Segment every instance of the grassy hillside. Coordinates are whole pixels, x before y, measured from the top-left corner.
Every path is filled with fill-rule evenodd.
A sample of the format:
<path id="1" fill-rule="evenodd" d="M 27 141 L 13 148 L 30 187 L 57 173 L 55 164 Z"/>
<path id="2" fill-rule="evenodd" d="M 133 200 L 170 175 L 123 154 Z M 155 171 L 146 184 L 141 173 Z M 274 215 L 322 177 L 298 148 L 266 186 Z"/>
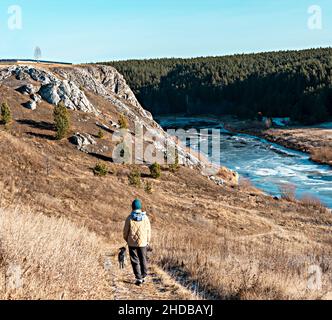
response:
<path id="1" fill-rule="evenodd" d="M 16 213 L 13 217 L 1 210 L 1 222 L 15 232 L 1 232 L 1 242 L 5 244 L 3 252 L 9 257 L 5 261 L 19 262 L 26 257 L 25 265 L 37 270 L 39 265 L 46 267 L 24 279 L 28 284 L 36 282 L 42 287 L 62 261 L 69 263 L 62 266 L 64 273 L 59 280 L 51 283 L 52 292 L 43 291 L 11 292 L 12 298 L 58 298 L 65 292 L 64 298 L 90 298 L 145 299 L 149 298 L 166 299 L 192 298 L 185 288 L 190 288 L 201 297 L 224 299 L 295 299 L 322 298 L 332 291 L 330 282 L 331 214 L 314 202 L 299 202 L 292 199 L 277 201 L 256 191 L 246 184 L 234 189 L 226 186 L 220 187 L 191 169 L 181 168 L 178 172 L 163 171 L 161 181 L 150 180 L 146 166 L 138 168 L 144 173 L 143 186 L 148 182 L 152 183 L 153 189 L 152 194 L 129 184 L 128 176 L 134 167 L 108 164 L 112 173 L 103 178 L 95 177 L 91 171 L 97 160 L 70 147 L 65 144 L 34 137 L 24 132 L 30 132 L 30 128 L 23 126 L 20 134 L 14 136 L 1 131 L 0 150 L 3 159 L 0 165 L 1 199 L 3 207 L 29 206 L 36 216 Z M 151 279 L 146 290 L 135 290 L 129 265 L 123 273 L 119 271 L 116 262 L 117 248 L 123 245 L 122 236 L 123 223 L 130 211 L 130 203 L 136 197 L 141 198 L 152 222 L 153 230 Z M 98 277 L 103 275 L 103 258 L 107 252 L 111 252 L 113 267 L 108 282 L 111 288 L 103 287 L 82 293 L 79 279 L 88 279 L 102 285 L 106 279 Z M 324 269 L 322 291 L 312 291 L 307 289 L 308 268 L 313 264 L 320 266 Z M 85 270 L 85 262 L 77 257 L 78 268 L 82 268 L 80 275 L 73 275 L 71 262 L 63 258 L 70 256 L 86 255 L 96 273 L 91 276 L 89 270 Z M 62 252 L 63 241 L 54 235 L 64 234 L 66 241 L 73 244 Z M 69 279 L 74 285 L 74 291 L 66 287 L 62 279 Z M 79 231 L 82 224 L 91 232 L 95 233 L 101 241 L 86 231 Z M 50 250 L 53 255 L 49 266 L 44 265 Z M 74 245 L 81 236 L 83 241 L 78 247 Z M 39 156 L 41 145 L 45 148 L 44 154 Z M 47 220 L 40 215 L 59 218 Z M 53 160 L 47 163 L 45 157 Z M 16 245 L 22 242 L 22 247 Z"/>
<path id="2" fill-rule="evenodd" d="M 98 138 L 100 116 L 71 110 L 71 132 L 82 132 L 92 135 L 97 141 L 96 149 L 109 151 L 102 154 L 80 152 L 68 139 L 56 142 L 53 121 L 53 106 L 43 100 L 34 111 L 22 107 L 27 97 L 15 91 L 14 78 L 0 86 L 0 101 L 7 101 L 12 113 L 12 124 L 0 126 L 0 214 L 0 273 L 2 282 L 11 264 L 23 270 L 24 286 L 10 291 L 0 282 L 0 297 L 31 299 L 45 298 L 84 299 L 189 299 L 204 298 L 227 299 L 290 299 L 327 298 L 331 292 L 331 212 L 312 199 L 296 200 L 288 194 L 284 199 L 276 199 L 243 182 L 239 185 L 218 185 L 196 170 L 181 166 L 176 170 L 163 165 L 161 179 L 152 179 L 147 165 L 122 165 L 111 162 L 112 132 L 105 130 L 103 139 Z M 137 197 L 141 199 L 152 223 L 153 235 L 149 281 L 144 290 L 135 288 L 130 265 L 123 272 L 118 269 L 116 258 L 119 247 L 123 246 L 122 233 L 124 222 L 131 210 L 131 202 Z M 84 89 L 90 100 L 101 109 L 104 118 L 109 117 L 116 121 L 119 116 L 113 103 Z M 312 264 L 322 269 L 322 288 L 315 290 L 308 289 L 308 273 Z M 108 167 L 109 173 L 102 177 L 94 175 L 93 169 L 100 161 Z M 112 267 L 110 272 L 105 274 L 104 263 L 105 256 L 111 256 Z M 136 170 L 141 173 L 140 184 L 133 185 L 131 177 Z M 128 118 L 129 128 L 133 127 L 133 119 Z"/>
<path id="3" fill-rule="evenodd" d="M 218 115 L 225 114 L 231 114 L 246 118 L 255 117 L 259 111 L 266 115 L 279 117 L 290 116 L 295 120 L 305 123 L 311 123 L 323 121 L 332 116 L 332 48 L 311 49 L 313 50 L 272 52 L 268 53 L 186 59 L 163 59 L 141 60 L 115 61 L 107 63 L 115 67 L 124 75 L 140 101 L 146 108 L 155 114 L 184 113 L 199 115 L 208 113 Z"/>

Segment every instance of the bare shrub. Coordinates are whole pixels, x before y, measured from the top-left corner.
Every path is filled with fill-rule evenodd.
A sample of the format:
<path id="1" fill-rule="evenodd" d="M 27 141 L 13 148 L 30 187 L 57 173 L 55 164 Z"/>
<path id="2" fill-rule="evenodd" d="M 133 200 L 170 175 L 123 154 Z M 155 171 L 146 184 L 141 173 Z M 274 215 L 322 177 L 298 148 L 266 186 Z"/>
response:
<path id="1" fill-rule="evenodd" d="M 281 184 L 280 183 L 279 188 L 281 195 L 282 199 L 289 201 L 293 201 L 292 202 L 296 200 L 296 186 L 291 184 Z"/>
<path id="2" fill-rule="evenodd" d="M 311 208 L 321 213 L 325 213 L 329 210 L 321 203 L 320 199 L 313 197 L 315 196 L 309 195 L 304 195 L 301 200 L 301 203 L 305 206 L 310 209 Z"/>

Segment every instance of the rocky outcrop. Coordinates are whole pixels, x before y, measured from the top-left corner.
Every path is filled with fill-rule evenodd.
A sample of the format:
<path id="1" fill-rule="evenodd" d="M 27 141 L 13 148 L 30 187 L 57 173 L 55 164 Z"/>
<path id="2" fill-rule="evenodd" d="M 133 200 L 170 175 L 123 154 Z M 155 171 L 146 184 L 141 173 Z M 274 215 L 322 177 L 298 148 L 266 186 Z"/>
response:
<path id="1" fill-rule="evenodd" d="M 102 97 L 112 103 L 117 108 L 118 112 L 125 114 L 130 119 L 133 121 L 139 121 L 143 118 L 150 123 L 150 126 L 158 126 L 153 120 L 151 113 L 147 111 L 140 105 L 131 89 L 130 89 L 122 75 L 113 67 L 107 66 L 88 65 L 86 66 L 81 66 L 73 68 L 53 68 L 54 73 L 65 79 L 74 83 L 81 88 L 84 88 Z"/>
<path id="2" fill-rule="evenodd" d="M 0 82 L 14 75 L 18 79 L 23 79 L 26 81 L 29 79 L 40 83 L 41 87 L 38 93 L 45 101 L 51 104 L 57 105 L 61 100 L 68 109 L 98 114 L 98 110 L 91 104 L 85 95 L 73 81 L 63 80 L 56 76 L 51 72 L 29 66 L 14 65 L 8 68 L 2 69 L 0 72 Z M 33 86 L 29 84 L 21 88 L 21 92 L 25 94 L 32 94 L 36 93 Z"/>
<path id="3" fill-rule="evenodd" d="M 26 84 L 28 85 L 24 85 L 18 88 L 17 91 L 21 93 L 22 94 L 29 95 L 34 94 L 40 90 L 31 84 Z"/>
<path id="4" fill-rule="evenodd" d="M 80 86 L 85 88 L 99 95 L 113 94 L 129 103 L 134 106 L 141 108 L 141 107 L 134 94 L 127 84 L 124 78 L 115 68 L 108 66 L 87 65 L 82 67 L 71 68 L 68 73 L 68 68 L 55 68 L 54 72 L 58 74 L 64 78 L 75 82 Z"/>
<path id="5" fill-rule="evenodd" d="M 77 146 L 78 150 L 82 151 L 83 152 L 89 152 L 88 147 L 89 146 L 98 144 L 96 142 L 91 135 L 84 133 L 85 134 L 77 133 L 75 135 L 70 138 L 70 142 Z"/>
<path id="6" fill-rule="evenodd" d="M 92 112 L 96 113 L 97 111 L 94 107 L 89 101 L 85 95 L 74 83 L 70 81 L 64 80 L 64 81 L 43 85 L 40 90 L 39 93 L 42 98 L 49 103 L 55 105 L 59 104 L 62 101 L 67 108 L 71 110 L 79 110 L 85 112 Z"/>
<path id="7" fill-rule="evenodd" d="M 149 132 L 149 135 L 154 137 L 152 142 L 155 148 L 164 154 L 167 154 L 167 147 L 171 146 L 175 148 L 175 142 L 153 119 L 152 115 L 142 107 L 139 103 L 123 77 L 117 70 L 109 66 L 88 65 L 84 66 L 62 67 L 57 67 L 47 70 L 34 66 L 15 65 L 0 69 L 0 82 L 8 78 L 13 77 L 20 81 L 26 83 L 30 81 L 32 85 L 26 85 L 22 90 L 22 94 L 30 94 L 31 100 L 24 106 L 32 110 L 36 109 L 40 99 L 42 99 L 53 105 L 57 105 L 61 100 L 68 109 L 81 111 L 93 114 L 100 118 L 100 123 L 106 123 L 105 130 L 110 127 L 111 131 L 119 131 L 119 125 L 104 114 L 101 114 L 100 110 L 90 102 L 85 93 L 87 91 L 91 92 L 109 102 L 111 106 L 115 107 L 117 112 L 123 114 L 128 118 L 129 122 L 144 128 L 144 132 Z M 189 167 L 202 169 L 207 165 L 195 156 L 188 153 L 184 147 L 178 146 L 179 154 L 179 163 Z M 87 152 L 88 147 L 96 143 L 90 135 L 77 133 L 71 140 L 82 151 Z M 39 89 L 37 93 L 37 86 Z"/>

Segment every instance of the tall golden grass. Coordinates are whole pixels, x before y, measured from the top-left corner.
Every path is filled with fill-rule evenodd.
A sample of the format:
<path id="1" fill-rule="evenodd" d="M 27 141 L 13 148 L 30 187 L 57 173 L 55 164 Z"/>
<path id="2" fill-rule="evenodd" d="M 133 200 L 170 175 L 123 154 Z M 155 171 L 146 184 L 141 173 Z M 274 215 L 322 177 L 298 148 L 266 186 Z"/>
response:
<path id="1" fill-rule="evenodd" d="M 320 299 L 332 290 L 331 280 L 332 276 L 332 263 L 330 259 L 331 255 L 327 252 L 311 246 L 305 247 L 300 253 L 289 244 L 282 244 L 272 239 L 266 240 L 265 244 L 257 244 L 254 240 L 236 239 L 228 235 L 223 236 L 211 234 L 207 236 L 190 233 L 182 234 L 175 231 L 161 233 L 155 243 L 157 254 L 153 261 L 179 280 L 183 285 L 187 286 L 203 298 L 234 300 L 267 300 Z M 316 265 L 323 270 L 322 287 L 318 290 L 312 290 L 309 286 L 309 272 L 312 265 Z"/>
<path id="2" fill-rule="evenodd" d="M 40 214 L 34 214 L 21 208 L 13 210 L 0 210 L 0 299 L 101 299 L 108 299 L 112 298 L 103 264 L 104 244 L 95 234 L 91 233 L 83 227 L 78 227 L 63 218 L 50 218 Z"/>

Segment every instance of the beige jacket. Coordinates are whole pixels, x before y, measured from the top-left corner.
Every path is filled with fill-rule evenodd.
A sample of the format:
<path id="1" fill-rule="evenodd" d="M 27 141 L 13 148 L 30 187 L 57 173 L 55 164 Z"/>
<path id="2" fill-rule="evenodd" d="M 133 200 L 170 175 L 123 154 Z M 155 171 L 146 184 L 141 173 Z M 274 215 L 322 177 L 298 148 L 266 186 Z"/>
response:
<path id="1" fill-rule="evenodd" d="M 133 247 L 137 248 L 146 247 L 150 244 L 151 238 L 151 226 L 150 221 L 147 215 L 145 213 L 142 221 L 136 221 L 132 218 L 132 214 L 126 220 L 123 232 L 123 236 L 125 241 L 127 242 L 129 247 Z"/>

